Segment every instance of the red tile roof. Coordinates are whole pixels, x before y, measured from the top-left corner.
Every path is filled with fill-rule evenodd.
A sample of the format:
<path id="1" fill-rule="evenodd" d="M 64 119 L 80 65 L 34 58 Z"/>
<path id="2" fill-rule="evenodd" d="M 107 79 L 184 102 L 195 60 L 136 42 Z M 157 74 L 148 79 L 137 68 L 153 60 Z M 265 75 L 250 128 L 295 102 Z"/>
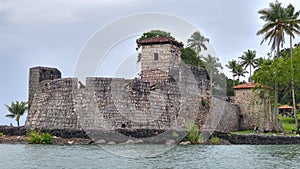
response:
<path id="1" fill-rule="evenodd" d="M 167 37 L 156 37 L 147 39 L 139 41 L 136 42 L 140 45 L 145 45 L 160 44 L 173 44 L 179 47 L 183 47 L 184 46 L 182 42 L 179 42 L 174 39 Z"/>
<path id="2" fill-rule="evenodd" d="M 256 83 L 248 82 L 250 83 L 246 83 L 232 87 L 235 89 L 249 89 L 258 87 L 258 84 Z"/>
<path id="3" fill-rule="evenodd" d="M 280 109 L 292 109 L 294 108 L 288 105 L 284 105 L 277 108 Z"/>

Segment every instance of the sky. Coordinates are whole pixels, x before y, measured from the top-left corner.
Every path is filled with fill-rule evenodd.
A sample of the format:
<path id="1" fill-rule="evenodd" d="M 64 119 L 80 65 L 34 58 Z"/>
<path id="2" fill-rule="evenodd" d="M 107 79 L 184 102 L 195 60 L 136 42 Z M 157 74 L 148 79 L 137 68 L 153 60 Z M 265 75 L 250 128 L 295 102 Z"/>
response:
<path id="1" fill-rule="evenodd" d="M 62 71 L 63 77 L 74 77 L 77 63 L 85 47 L 94 35 L 108 25 L 121 18 L 144 13 L 160 13 L 180 18 L 193 25 L 200 30 L 203 35 L 210 39 L 210 43 L 223 66 L 229 61 L 242 55 L 247 49 L 256 50 L 258 57 L 264 57 L 270 51 L 270 47 L 266 44 L 260 45 L 261 36 L 256 36 L 256 31 L 263 26 L 263 22 L 259 18 L 257 11 L 261 9 L 266 8 L 271 1 L 267 0 L 195 0 L 193 1 L 185 0 L 180 1 L 168 0 L 52 0 L 0 0 L 0 75 L 1 79 L 0 86 L 0 125 L 16 124 L 14 120 L 6 118 L 4 115 L 8 113 L 4 104 L 11 104 L 12 101 L 27 101 L 28 93 L 28 71 L 30 67 L 39 66 L 46 66 L 55 67 Z M 137 33 L 114 45 L 107 54 L 112 56 L 120 54 L 119 50 L 128 50 L 130 55 L 135 48 L 135 40 L 142 32 Z M 114 75 L 121 59 L 110 57 L 106 57 L 111 59 L 102 62 L 102 66 L 98 69 L 96 75 L 103 76 L 109 76 Z M 294 5 L 296 10 L 300 10 L 300 0 L 281 0 L 284 7 L 290 3 Z M 138 26 L 138 22 L 125 25 L 119 27 L 120 31 Z M 122 59 L 124 63 L 134 62 L 134 59 Z M 225 75 L 230 76 L 229 70 L 224 68 Z M 21 118 L 21 124 L 25 123 L 26 115 Z M 300 42 L 299 36 L 294 42 Z M 158 30 L 161 25 L 157 25 Z M 100 49 L 102 44 L 98 44 Z M 287 42 L 285 46 L 289 46 Z"/>

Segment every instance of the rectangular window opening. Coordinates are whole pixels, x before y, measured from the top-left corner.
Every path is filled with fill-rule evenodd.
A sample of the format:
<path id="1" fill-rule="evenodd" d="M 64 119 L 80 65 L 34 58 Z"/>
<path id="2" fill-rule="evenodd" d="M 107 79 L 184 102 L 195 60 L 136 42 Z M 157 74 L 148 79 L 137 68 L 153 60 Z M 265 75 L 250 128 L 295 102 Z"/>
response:
<path id="1" fill-rule="evenodd" d="M 154 60 L 158 60 L 158 53 L 154 53 Z"/>

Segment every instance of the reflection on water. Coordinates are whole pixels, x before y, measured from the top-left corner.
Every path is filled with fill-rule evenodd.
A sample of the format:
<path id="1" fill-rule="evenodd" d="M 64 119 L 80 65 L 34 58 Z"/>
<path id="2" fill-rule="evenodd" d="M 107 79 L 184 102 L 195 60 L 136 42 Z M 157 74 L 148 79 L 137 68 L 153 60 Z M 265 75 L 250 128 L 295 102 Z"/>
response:
<path id="1" fill-rule="evenodd" d="M 207 145 L 177 146 L 166 152 L 153 157 L 143 157 L 147 151 L 153 149 L 156 151 L 159 145 L 114 145 L 103 147 L 92 145 L 69 146 L 49 145 L 12 145 L 0 144 L 0 168 L 60 168 L 137 168 L 223 168 L 299 168 L 300 164 L 300 146 L 296 145 L 219 145 L 215 146 Z M 130 156 L 133 158 L 124 157 L 116 155 L 105 150 L 113 149 L 126 156 Z"/>

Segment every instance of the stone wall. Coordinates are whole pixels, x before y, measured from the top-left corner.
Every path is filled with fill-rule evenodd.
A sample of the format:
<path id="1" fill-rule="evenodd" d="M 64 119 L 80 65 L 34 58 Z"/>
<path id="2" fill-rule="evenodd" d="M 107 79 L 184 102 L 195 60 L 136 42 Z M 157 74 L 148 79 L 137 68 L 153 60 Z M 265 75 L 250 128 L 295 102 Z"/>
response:
<path id="1" fill-rule="evenodd" d="M 151 84 L 148 80 L 140 79 L 109 78 L 91 77 L 86 79 L 86 86 L 79 87 L 77 78 L 65 78 L 41 81 L 36 88 L 31 107 L 29 111 L 25 126 L 29 128 L 46 129 L 73 129 L 78 130 L 82 129 L 89 130 L 97 129 L 112 130 L 123 128 L 130 129 L 137 129 L 172 130 L 180 130 L 185 129 L 187 121 L 193 121 L 198 125 L 201 130 L 209 130 L 232 131 L 240 129 L 240 120 L 239 107 L 236 105 L 217 98 L 212 98 L 210 94 L 209 83 L 209 79 L 206 70 L 181 64 L 180 68 L 179 81 L 169 78 L 164 81 L 157 82 Z"/>
<path id="2" fill-rule="evenodd" d="M 273 118 L 270 109 L 269 97 L 265 94 L 261 94 L 259 90 L 249 89 L 235 89 L 235 93 L 234 102 L 240 106 L 241 115 L 241 129 L 246 130 L 252 129 L 256 126 L 259 127 L 259 130 L 264 131 L 269 131 L 273 130 L 273 124 L 272 126 Z"/>
<path id="3" fill-rule="evenodd" d="M 54 128 L 59 129 L 65 128 L 76 129 L 79 127 L 77 121 L 77 116 L 75 112 L 74 105 L 74 96 L 73 92 L 78 88 L 78 80 L 75 78 L 65 78 L 63 79 L 45 80 L 40 83 L 39 84 L 35 91 L 34 97 L 32 101 L 31 107 L 29 110 L 27 118 L 25 124 L 26 127 L 33 128 L 45 128 L 50 129 Z"/>
<path id="4" fill-rule="evenodd" d="M 140 128 L 155 129 L 171 129 L 173 128 L 180 129 L 184 127 L 187 120 L 194 120 L 201 128 L 209 111 L 210 105 L 209 85 L 206 71 L 201 69 L 197 70 L 195 68 L 184 65 L 180 67 L 181 78 L 178 82 L 171 78 L 151 84 L 148 80 L 140 79 L 107 78 L 93 77 L 87 78 L 85 87 L 79 87 L 77 78 L 65 78 L 41 81 L 36 88 L 31 107 L 29 111 L 25 126 L 30 128 L 65 129 L 103 129 L 108 130 L 120 128 L 129 128 L 136 129 Z"/>
<path id="5" fill-rule="evenodd" d="M 176 109 L 175 103 L 177 98 L 176 86 L 174 87 L 172 83 L 164 82 L 157 84 L 150 89 L 149 82 L 146 82 L 139 79 L 131 80 L 107 78 L 95 78 L 87 78 L 87 84 L 85 89 L 76 90 L 76 111 L 79 117 L 82 127 L 86 129 L 102 128 L 105 129 L 116 129 L 124 126 L 127 128 L 146 128 L 163 129 L 170 128 L 175 121 Z"/>
<path id="6" fill-rule="evenodd" d="M 236 131 L 241 129 L 239 117 L 240 109 L 239 111 L 239 106 L 218 98 L 212 97 L 212 102 L 209 114 L 205 124 L 203 128 L 203 130 L 212 131 L 216 131 L 214 130 L 227 132 L 232 131 Z"/>

